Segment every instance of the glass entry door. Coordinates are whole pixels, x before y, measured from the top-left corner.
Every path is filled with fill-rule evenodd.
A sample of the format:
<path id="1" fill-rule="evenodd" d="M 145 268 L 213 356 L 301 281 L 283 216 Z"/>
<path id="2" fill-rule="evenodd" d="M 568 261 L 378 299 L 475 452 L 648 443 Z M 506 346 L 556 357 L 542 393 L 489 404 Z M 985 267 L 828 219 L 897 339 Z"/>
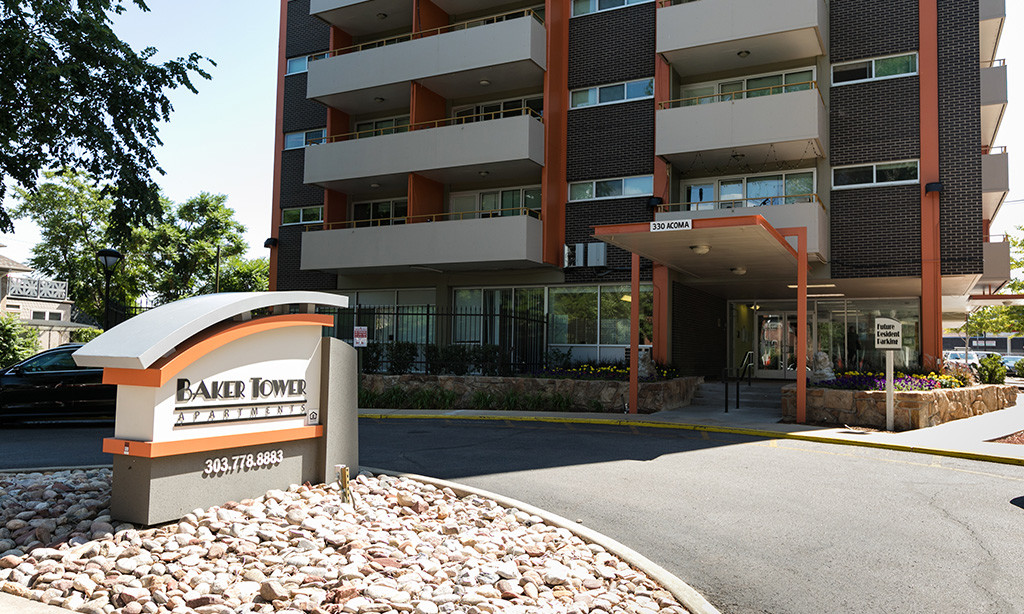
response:
<path id="1" fill-rule="evenodd" d="M 758 345 L 757 350 L 755 378 L 795 379 L 797 355 L 797 314 L 793 312 L 758 313 L 757 320 Z M 811 350 L 811 327 L 812 314 L 808 313 L 806 342 L 808 346 L 808 357 Z"/>

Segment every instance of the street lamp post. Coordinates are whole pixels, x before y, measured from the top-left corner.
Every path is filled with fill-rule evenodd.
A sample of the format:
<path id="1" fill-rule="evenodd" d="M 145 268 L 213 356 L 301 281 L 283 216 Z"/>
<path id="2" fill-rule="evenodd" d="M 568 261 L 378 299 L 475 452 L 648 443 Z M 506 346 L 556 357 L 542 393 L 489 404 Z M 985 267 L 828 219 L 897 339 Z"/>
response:
<path id="1" fill-rule="evenodd" d="M 110 328 L 110 313 L 109 290 L 111 276 L 123 257 L 120 253 L 113 249 L 105 248 L 97 252 L 96 257 L 103 268 L 105 277 L 105 309 L 104 332 Z"/>

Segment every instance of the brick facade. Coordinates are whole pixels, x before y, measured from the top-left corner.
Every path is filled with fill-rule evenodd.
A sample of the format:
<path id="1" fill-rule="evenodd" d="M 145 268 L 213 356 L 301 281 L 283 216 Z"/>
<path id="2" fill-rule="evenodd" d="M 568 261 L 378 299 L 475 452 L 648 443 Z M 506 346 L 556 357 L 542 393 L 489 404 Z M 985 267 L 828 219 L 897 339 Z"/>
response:
<path id="1" fill-rule="evenodd" d="M 723 299 L 676 282 L 672 282 L 672 305 L 671 309 L 672 327 L 672 364 L 687 375 L 702 375 L 708 378 L 719 378 L 723 367 L 726 363 L 728 343 L 726 321 L 728 303 Z"/>
<path id="2" fill-rule="evenodd" d="M 287 11 L 286 57 L 290 58 L 324 51 L 329 48 L 330 34 L 330 27 L 324 22 L 310 14 L 310 0 L 289 0 Z"/>
<path id="3" fill-rule="evenodd" d="M 590 243 L 596 240 L 592 238 L 593 226 L 653 220 L 653 211 L 648 205 L 648 197 L 641 198 L 572 202 L 566 206 L 566 244 L 571 246 L 577 243 Z M 583 283 L 597 281 L 606 282 L 631 281 L 631 259 L 630 252 L 608 245 L 606 255 L 606 268 L 581 267 L 565 269 L 565 283 Z M 641 259 L 641 279 L 649 282 L 652 278 L 652 263 L 645 259 Z"/>
<path id="4" fill-rule="evenodd" d="M 569 69 L 568 86 L 570 90 L 579 88 L 652 77 L 655 70 L 655 3 L 651 2 L 604 12 L 599 12 L 571 19 L 569 26 Z"/>
<path id="5" fill-rule="evenodd" d="M 305 226 L 299 225 L 280 226 L 277 250 L 279 272 L 277 286 L 277 290 L 331 290 L 337 287 L 336 275 L 313 271 L 304 271 L 300 270 L 301 260 L 301 242 Z"/>
<path id="6" fill-rule="evenodd" d="M 850 61 L 905 52 L 918 51 L 918 0 L 831 0 L 829 4 L 830 16 L 830 58 L 833 63 Z M 972 25 L 977 29 L 978 23 L 976 18 Z"/>
<path id="7" fill-rule="evenodd" d="M 567 158 L 567 178 L 569 182 L 585 180 L 651 174 L 654 167 L 654 103 L 650 99 L 600 106 L 588 107 L 570 110 L 568 116 Z"/>
<path id="8" fill-rule="evenodd" d="M 915 75 L 900 78 L 843 85 L 832 88 L 830 92 L 830 162 L 834 166 L 920 158 L 919 82 Z"/>
<path id="9" fill-rule="evenodd" d="M 978 3 L 961 0 L 938 0 L 938 13 L 940 178 L 945 190 L 940 198 L 941 268 L 943 275 L 978 274 L 983 273 L 983 220 L 981 176 L 980 75 Z"/>
<path id="10" fill-rule="evenodd" d="M 325 106 L 318 102 L 306 99 L 307 85 L 307 73 L 285 76 L 283 129 L 285 133 L 322 128 L 326 128 L 327 118 L 327 110 Z"/>
<path id="11" fill-rule="evenodd" d="M 832 277 L 836 279 L 870 277 L 921 276 L 921 221 L 919 185 L 869 188 L 833 191 L 831 198 L 831 233 Z"/>

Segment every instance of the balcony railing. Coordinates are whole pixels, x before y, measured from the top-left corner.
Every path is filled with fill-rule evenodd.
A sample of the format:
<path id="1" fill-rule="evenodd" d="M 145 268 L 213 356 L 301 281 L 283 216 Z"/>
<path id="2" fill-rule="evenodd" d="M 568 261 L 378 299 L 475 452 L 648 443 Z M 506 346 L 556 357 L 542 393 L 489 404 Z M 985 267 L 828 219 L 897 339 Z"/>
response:
<path id="1" fill-rule="evenodd" d="M 3 280 L 0 295 L 12 297 L 62 301 L 67 299 L 68 283 L 63 281 L 6 276 Z"/>
<path id="2" fill-rule="evenodd" d="M 304 231 L 314 231 L 371 227 L 382 227 L 407 224 L 417 222 L 437 222 L 472 219 L 508 217 L 524 215 L 541 220 L 541 213 L 539 209 L 533 209 L 526 207 L 515 207 L 480 211 L 450 212 L 409 216 L 398 216 L 387 218 L 378 218 L 326 223 L 311 224 L 304 227 Z"/>
<path id="3" fill-rule="evenodd" d="M 997 67 L 1006 65 L 1006 59 L 993 59 L 991 60 L 984 60 L 980 62 L 981 68 L 986 68 Z"/>
<path id="4" fill-rule="evenodd" d="M 791 84 L 777 85 L 725 93 L 703 95 L 670 100 L 658 103 L 658 109 L 666 109 L 692 106 L 767 96 L 813 89 L 818 90 L 819 99 L 821 96 L 820 89 L 816 81 L 808 81 Z M 825 100 L 821 99 L 823 106 Z"/>
<path id="5" fill-rule="evenodd" d="M 982 149 L 982 155 L 996 155 L 1003 154 L 1007 153 L 1007 146 L 991 146 L 987 147 L 983 146 Z"/>
<path id="6" fill-rule="evenodd" d="M 310 146 L 392 134 L 405 133 L 410 131 L 448 126 L 461 125 L 509 117 L 516 117 L 524 115 L 531 116 L 543 122 L 542 115 L 534 109 L 527 107 L 519 107 L 519 108 L 432 120 L 403 125 L 351 132 L 322 138 L 307 139 L 306 146 Z"/>
<path id="7" fill-rule="evenodd" d="M 492 16 L 484 17 L 421 31 L 370 41 L 333 50 L 310 60 L 318 60 L 337 56 L 400 43 L 427 37 L 505 21 L 530 16 L 543 24 L 544 20 L 541 14 L 533 9 L 520 9 L 514 11 Z"/>
<path id="8" fill-rule="evenodd" d="M 657 213 L 676 212 L 687 212 L 709 210 L 721 210 L 789 204 L 808 203 L 817 203 L 824 212 L 826 207 L 816 193 L 789 195 L 709 201 L 676 203 L 659 205 Z"/>

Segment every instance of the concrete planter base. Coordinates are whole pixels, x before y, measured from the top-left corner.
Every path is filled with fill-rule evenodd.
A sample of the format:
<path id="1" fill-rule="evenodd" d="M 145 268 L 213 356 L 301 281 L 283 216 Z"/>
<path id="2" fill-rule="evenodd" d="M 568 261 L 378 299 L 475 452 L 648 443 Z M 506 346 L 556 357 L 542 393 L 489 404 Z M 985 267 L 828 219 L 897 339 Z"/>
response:
<path id="1" fill-rule="evenodd" d="M 1003 409 L 1016 403 L 1018 391 L 1014 385 L 981 385 L 963 388 L 922 391 L 895 392 L 895 431 L 903 431 L 934 426 L 947 422 Z M 886 425 L 886 403 L 884 391 L 859 391 L 813 388 L 807 388 L 806 417 L 808 422 L 829 424 L 861 426 L 884 429 Z M 783 418 L 796 419 L 796 384 L 790 384 L 782 388 Z"/>
<path id="2" fill-rule="evenodd" d="M 622 413 L 628 400 L 629 382 L 485 376 L 421 375 L 417 374 L 399 375 L 363 374 L 363 387 L 378 393 L 394 386 L 415 390 L 423 388 L 439 388 L 452 391 L 459 395 L 454 407 L 460 409 L 476 409 L 472 403 L 474 392 L 481 391 L 498 394 L 515 391 L 521 394 L 554 393 L 569 395 L 574 400 L 573 411 L 594 411 L 608 413 Z M 697 389 L 703 381 L 703 377 L 684 377 L 671 380 L 639 384 L 639 413 L 647 414 L 689 405 Z"/>

